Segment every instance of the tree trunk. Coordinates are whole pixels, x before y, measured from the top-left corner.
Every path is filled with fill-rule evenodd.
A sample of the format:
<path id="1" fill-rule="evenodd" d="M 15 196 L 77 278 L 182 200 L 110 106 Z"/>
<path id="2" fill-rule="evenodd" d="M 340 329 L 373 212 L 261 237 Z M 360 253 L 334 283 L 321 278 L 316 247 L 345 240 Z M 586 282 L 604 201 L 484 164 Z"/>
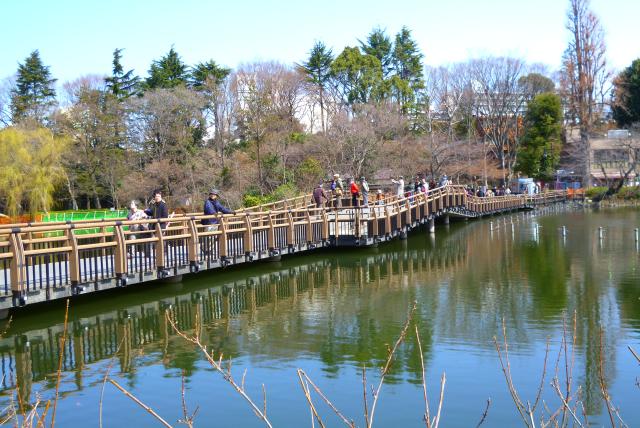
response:
<path id="1" fill-rule="evenodd" d="M 321 124 L 321 128 L 323 135 L 326 135 L 326 129 L 324 117 L 324 103 L 323 96 L 324 98 L 323 89 L 321 85 L 319 88 L 319 100 L 320 106 Z"/>
<path id="2" fill-rule="evenodd" d="M 584 156 L 584 168 L 583 187 L 590 188 L 592 184 L 591 173 L 591 165 L 590 140 L 588 130 L 586 127 L 581 126 L 580 131 L 581 144 Z"/>
<path id="3" fill-rule="evenodd" d="M 72 206 L 72 210 L 76 211 L 77 210 L 79 209 L 74 190 L 68 175 L 66 175 L 67 183 L 67 187 L 71 200 Z"/>

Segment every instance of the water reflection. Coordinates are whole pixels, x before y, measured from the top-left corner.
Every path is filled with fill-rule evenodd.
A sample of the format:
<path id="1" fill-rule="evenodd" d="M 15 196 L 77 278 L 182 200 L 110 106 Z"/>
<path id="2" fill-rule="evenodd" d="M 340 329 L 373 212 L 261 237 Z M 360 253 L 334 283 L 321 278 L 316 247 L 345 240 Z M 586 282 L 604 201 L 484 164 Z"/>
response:
<path id="1" fill-rule="evenodd" d="M 601 328 L 606 346 L 605 373 L 608 384 L 614 384 L 618 372 L 617 353 L 624 348 L 625 332 L 640 332 L 638 255 L 632 231 L 639 218 L 638 211 L 617 211 L 613 213 L 565 213 L 561 215 L 520 215 L 493 218 L 490 222 L 456 223 L 434 235 L 419 230 L 411 239 L 369 250 L 330 252 L 287 260 L 280 265 L 266 264 L 216 275 L 200 275 L 186 281 L 179 292 L 166 285 L 149 292 L 106 297 L 100 308 L 91 312 L 72 306 L 69 339 L 64 356 L 63 369 L 74 374 L 75 389 L 66 389 L 67 395 L 97 381 L 93 364 L 116 355 L 120 372 L 128 378 L 132 389 L 137 385 L 136 371 L 143 366 L 160 364 L 166 369 L 179 368 L 189 376 L 197 374 L 200 355 L 172 332 L 165 319 L 165 311 L 171 308 L 181 329 L 193 330 L 196 313 L 202 314 L 201 337 L 210 348 L 232 358 L 249 357 L 251 361 L 291 362 L 296 365 L 307 359 L 319 359 L 328 378 L 339 379 L 344 367 L 378 366 L 386 357 L 386 345 L 394 341 L 404 321 L 409 303 L 418 300 L 417 318 L 427 365 L 439 347 L 448 344 L 464 349 L 459 358 L 474 358 L 477 354 L 494 355 L 493 337 L 500 333 L 503 316 L 507 324 L 514 354 L 531 354 L 550 337 L 556 349 L 562 335 L 562 319 L 577 311 L 577 380 L 583 385 L 589 414 L 601 413 L 598 373 Z M 2 388 L 6 394 L 17 386 L 22 402 L 33 400 L 33 383 L 42 383 L 44 390 L 54 387 L 52 374 L 57 370 L 60 337 L 63 328 L 57 319 L 41 319 L 42 326 L 26 328 L 17 323 L 0 342 Z M 416 340 L 411 335 L 397 353 L 397 360 L 388 379 L 390 383 L 419 382 L 421 371 Z M 605 239 L 600 240 L 596 230 L 606 221 Z M 495 367 L 495 383 L 503 380 Z M 566 235 L 558 232 L 566 225 Z"/>

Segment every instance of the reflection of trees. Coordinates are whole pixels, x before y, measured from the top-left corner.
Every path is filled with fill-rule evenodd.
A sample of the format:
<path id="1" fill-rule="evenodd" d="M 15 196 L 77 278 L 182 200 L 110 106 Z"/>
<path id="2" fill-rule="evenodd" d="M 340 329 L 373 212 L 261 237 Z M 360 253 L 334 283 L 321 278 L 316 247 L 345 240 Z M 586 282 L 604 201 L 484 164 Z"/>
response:
<path id="1" fill-rule="evenodd" d="M 164 314 L 170 307 L 180 329 L 189 332 L 196 326 L 195 317 L 198 311 L 203 320 L 201 335 L 204 343 L 216 352 L 234 358 L 248 355 L 258 361 L 266 355 L 270 358 L 294 358 L 302 352 L 320 356 L 328 373 L 338 373 L 340 366 L 346 362 L 373 367 L 386 359 L 386 345 L 394 341 L 404 321 L 409 303 L 415 299 L 435 303 L 434 290 L 422 290 L 411 284 L 424 282 L 425 277 L 441 277 L 456 264 L 463 262 L 465 254 L 455 254 L 460 248 L 454 246 L 441 253 L 431 252 L 420 246 L 398 251 L 394 246 L 387 246 L 387 250 L 361 256 L 341 255 L 227 283 L 223 286 L 165 298 L 87 317 L 73 321 L 63 368 L 75 372 L 77 390 L 83 389 L 83 373 L 87 366 L 116 354 L 120 370 L 128 379 L 131 387 L 135 385 L 137 365 L 152 364 L 160 357 L 165 367 L 183 370 L 189 375 L 197 370 L 198 353 L 174 335 L 167 325 Z M 20 383 L 26 398 L 31 394 L 30 380 L 40 381 L 56 370 L 59 352 L 57 344 L 63 325 L 54 325 L 46 329 L 15 332 L 15 337 L 30 345 L 26 347 L 5 339 L 0 344 L 3 359 L 10 359 L 16 363 L 4 366 L 5 388 L 15 387 L 11 379 Z M 408 348 L 399 350 L 397 357 L 399 362 L 392 370 L 389 381 L 406 366 L 417 374 L 420 369 L 418 356 L 411 338 Z M 431 311 L 426 306 L 422 310 L 424 317 L 420 322 L 424 352 L 430 352 L 432 326 L 428 315 Z M 153 359 L 136 357 L 153 355 Z"/>
<path id="2" fill-rule="evenodd" d="M 578 351 L 577 380 L 585 386 L 585 399 L 590 413 L 595 413 L 601 405 L 598 386 L 599 330 L 602 325 L 607 351 L 605 373 L 610 383 L 614 378 L 615 354 L 620 318 L 631 321 L 638 330 L 637 295 L 636 253 L 625 252 L 625 233 L 620 226 L 635 218 L 633 212 L 611 222 L 602 248 L 595 232 L 603 217 L 593 216 L 532 217 L 519 215 L 491 218 L 493 231 L 487 222 L 476 222 L 466 225 L 454 224 L 431 239 L 418 234 L 406 242 L 393 242 L 376 249 L 355 252 L 343 251 L 293 259 L 274 270 L 274 265 L 258 265 L 248 273 L 222 273 L 216 277 L 217 287 L 192 282 L 189 293 L 146 297 L 140 292 L 125 310 L 104 308 L 74 321 L 64 369 L 76 371 L 75 388 L 83 389 L 83 373 L 89 365 L 112 356 L 122 342 L 118 355 L 119 367 L 134 387 L 137 368 L 161 360 L 166 368 L 185 370 L 188 375 L 198 370 L 199 353 L 170 331 L 163 315 L 170 306 L 180 329 L 188 332 L 194 328 L 196 312 L 203 318 L 201 338 L 209 348 L 228 357 L 250 360 L 252 364 L 305 359 L 307 354 L 321 360 L 328 376 L 339 376 L 342 366 L 377 367 L 386 359 L 387 344 L 393 343 L 402 327 L 411 301 L 418 300 L 418 309 L 413 319 L 418 323 L 427 364 L 433 352 L 435 333 L 447 339 L 493 352 L 492 337 L 500 331 L 502 317 L 506 318 L 513 349 L 539 346 L 549 334 L 554 340 L 561 336 L 562 316 L 578 313 Z M 62 325 L 24 331 L 13 330 L 17 339 L 0 339 L 0 356 L 13 364 L 4 364 L 5 389 L 13 388 L 17 377 L 24 397 L 31 395 L 29 379 L 40 381 L 57 368 L 57 341 Z M 420 382 L 420 362 L 415 339 L 411 333 L 398 351 L 388 382 L 398 382 L 407 371 L 411 382 Z M 537 240 L 531 233 L 533 220 L 542 224 Z M 570 227 L 565 241 L 557 230 L 564 224 Z M 18 343 L 29 341 L 28 349 Z"/>

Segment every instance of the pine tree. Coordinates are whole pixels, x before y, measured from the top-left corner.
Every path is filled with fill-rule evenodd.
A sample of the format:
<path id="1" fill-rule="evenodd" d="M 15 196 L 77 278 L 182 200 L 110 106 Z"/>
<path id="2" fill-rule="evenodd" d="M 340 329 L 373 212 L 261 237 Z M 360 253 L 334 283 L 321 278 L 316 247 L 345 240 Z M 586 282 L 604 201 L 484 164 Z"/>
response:
<path id="1" fill-rule="evenodd" d="M 380 61 L 382 68 L 384 78 L 387 78 L 393 72 L 393 57 L 392 53 L 393 47 L 391 39 L 385 33 L 383 29 L 377 28 L 372 30 L 370 34 L 368 35 L 366 43 L 361 41 L 361 48 L 364 53 L 374 56 Z"/>
<path id="2" fill-rule="evenodd" d="M 197 64 L 192 70 L 190 74 L 189 84 L 194 89 L 198 91 L 206 90 L 207 82 L 211 82 L 215 87 L 219 86 L 230 73 L 231 69 L 220 66 L 213 60 L 209 60 L 209 61 Z"/>
<path id="3" fill-rule="evenodd" d="M 130 70 L 125 73 L 121 62 L 122 55 L 121 53 L 123 49 L 115 49 L 113 53 L 113 63 L 112 76 L 105 78 L 106 85 L 109 92 L 115 96 L 119 100 L 123 100 L 139 92 L 140 78 L 134 75 L 134 70 Z"/>
<path id="4" fill-rule="evenodd" d="M 186 85 L 188 80 L 189 75 L 187 66 L 181 59 L 172 46 L 170 50 L 164 57 L 159 60 L 154 60 L 149 70 L 149 76 L 146 80 L 146 89 L 167 88 L 173 88 L 182 85 Z"/>
<path id="5" fill-rule="evenodd" d="M 35 50 L 28 56 L 23 64 L 19 64 L 15 89 L 11 92 L 11 111 L 13 124 L 29 118 L 34 119 L 39 123 L 43 123 L 46 115 L 51 108 L 56 104 L 56 94 L 54 86 L 53 86 L 57 79 L 52 79 L 50 74 L 49 67 L 43 65 L 38 50 Z"/>
<path id="6" fill-rule="evenodd" d="M 392 79 L 392 85 L 394 89 L 394 94 L 404 113 L 407 113 L 416 99 L 419 93 L 425 86 L 422 61 L 423 55 L 420 51 L 416 42 L 412 38 L 410 30 L 404 26 L 395 38 L 395 45 L 393 51 L 393 64 L 395 72 L 395 78 Z"/>
<path id="7" fill-rule="evenodd" d="M 323 42 L 316 42 L 311 51 L 308 60 L 302 64 L 298 64 L 298 68 L 306 77 L 306 81 L 317 88 L 321 117 L 321 123 L 322 131 L 326 133 L 324 114 L 324 96 L 326 88 L 331 78 L 331 64 L 333 61 L 333 55 L 332 50 L 327 48 Z"/>

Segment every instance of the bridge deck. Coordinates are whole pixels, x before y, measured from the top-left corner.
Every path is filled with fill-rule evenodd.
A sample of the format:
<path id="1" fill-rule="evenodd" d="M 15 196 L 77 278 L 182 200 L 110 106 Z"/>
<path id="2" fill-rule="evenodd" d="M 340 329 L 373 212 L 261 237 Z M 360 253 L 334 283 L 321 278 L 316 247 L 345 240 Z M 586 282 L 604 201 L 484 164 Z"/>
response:
<path id="1" fill-rule="evenodd" d="M 445 186 L 423 194 L 385 200 L 381 204 L 364 207 L 316 208 L 304 205 L 302 197 L 293 204 L 280 202 L 255 209 L 244 210 L 232 215 L 186 215 L 163 220 L 80 222 L 52 224 L 14 225 L 10 228 L 0 228 L 0 311 L 28 304 L 161 279 L 327 247 L 350 246 L 369 246 L 405 235 L 410 230 L 443 215 L 472 218 L 566 200 L 565 192 L 552 192 L 534 196 L 515 195 L 487 198 L 468 196 L 462 186 Z M 213 227 L 202 225 L 202 219 L 215 219 L 219 223 Z M 150 225 L 150 230 L 133 231 L 137 225 Z"/>

